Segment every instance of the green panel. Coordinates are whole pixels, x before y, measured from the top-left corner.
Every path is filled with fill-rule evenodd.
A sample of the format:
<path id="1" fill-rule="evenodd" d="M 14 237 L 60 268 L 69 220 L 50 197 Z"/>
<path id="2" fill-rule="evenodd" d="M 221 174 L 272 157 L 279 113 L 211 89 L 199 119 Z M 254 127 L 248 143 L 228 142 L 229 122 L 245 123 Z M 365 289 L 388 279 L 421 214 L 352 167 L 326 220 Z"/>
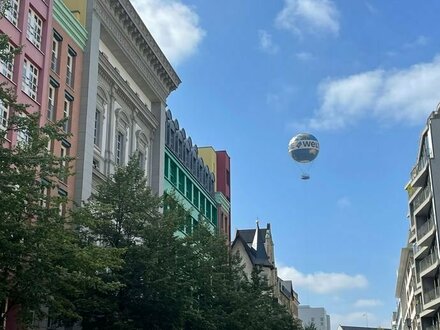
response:
<path id="1" fill-rule="evenodd" d="M 179 191 L 183 193 L 185 193 L 185 176 L 182 170 L 180 169 L 179 169 L 178 186 Z"/>
<path id="2" fill-rule="evenodd" d="M 197 208 L 199 208 L 199 189 L 195 187 L 194 186 L 194 190 L 193 203 L 196 207 Z"/>
<path id="3" fill-rule="evenodd" d="M 86 46 L 88 35 L 86 30 L 71 12 L 69 8 L 64 4 L 62 0 L 55 0 L 53 6 L 53 14 L 54 18 L 63 28 L 66 32 L 78 45 L 83 51 Z"/>
<path id="4" fill-rule="evenodd" d="M 177 183 L 177 166 L 175 162 L 171 160 L 170 161 L 170 180 L 175 186 Z"/>
<path id="5" fill-rule="evenodd" d="M 193 191 L 193 185 L 189 177 L 186 177 L 186 196 L 189 201 L 192 201 Z"/>
<path id="6" fill-rule="evenodd" d="M 169 164 L 170 160 L 168 155 L 165 155 L 165 162 L 164 166 L 165 176 L 166 178 L 170 178 L 168 177 L 169 173 L 169 166 L 170 166 Z"/>

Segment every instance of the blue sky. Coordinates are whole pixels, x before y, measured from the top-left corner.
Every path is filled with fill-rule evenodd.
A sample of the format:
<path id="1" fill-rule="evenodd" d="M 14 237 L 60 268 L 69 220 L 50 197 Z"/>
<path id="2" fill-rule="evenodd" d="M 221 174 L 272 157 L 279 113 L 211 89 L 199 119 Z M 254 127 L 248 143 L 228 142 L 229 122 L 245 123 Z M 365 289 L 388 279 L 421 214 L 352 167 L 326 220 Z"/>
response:
<path id="1" fill-rule="evenodd" d="M 440 29 L 435 28 L 440 5 L 437 1 L 357 0 L 240 0 L 209 1 L 205 0 L 132 0 L 150 30 L 182 79 L 182 85 L 169 97 L 168 104 L 180 124 L 199 146 L 210 145 L 219 150 L 226 149 L 231 157 L 232 203 L 232 229 L 253 228 L 258 217 L 262 226 L 271 222 L 279 275 L 293 281 L 302 303 L 325 308 L 331 317 L 333 330 L 338 324 L 366 326 L 390 326 L 391 315 L 395 308 L 395 282 L 401 247 L 405 244 L 408 232 L 406 193 L 403 188 L 409 179 L 409 173 L 416 160 L 419 136 L 427 117 L 440 100 L 440 51 L 438 47 Z M 290 137 L 302 131 L 310 132 L 319 139 L 321 151 L 310 171 L 311 181 L 299 180 L 300 171 L 286 151 Z"/>

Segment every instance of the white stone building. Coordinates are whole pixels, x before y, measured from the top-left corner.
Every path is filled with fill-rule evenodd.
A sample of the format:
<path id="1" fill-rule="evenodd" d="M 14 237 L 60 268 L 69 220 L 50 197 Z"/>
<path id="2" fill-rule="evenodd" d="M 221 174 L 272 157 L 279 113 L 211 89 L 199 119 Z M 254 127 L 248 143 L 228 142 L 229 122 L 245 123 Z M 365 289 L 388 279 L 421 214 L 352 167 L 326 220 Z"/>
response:
<path id="1" fill-rule="evenodd" d="M 145 171 L 150 185 L 155 193 L 161 194 L 163 189 L 164 149 L 165 141 L 166 99 L 171 92 L 176 89 L 181 81 L 151 35 L 129 0 L 90 0 L 85 3 L 85 22 L 88 33 L 88 41 L 84 56 L 84 66 L 81 96 L 81 108 L 78 138 L 78 146 L 75 201 L 78 203 L 89 198 L 95 185 L 114 172 L 115 166 L 127 164 L 130 156 L 137 152 L 140 157 L 140 165 Z M 78 1 L 78 7 L 84 6 L 84 1 Z"/>

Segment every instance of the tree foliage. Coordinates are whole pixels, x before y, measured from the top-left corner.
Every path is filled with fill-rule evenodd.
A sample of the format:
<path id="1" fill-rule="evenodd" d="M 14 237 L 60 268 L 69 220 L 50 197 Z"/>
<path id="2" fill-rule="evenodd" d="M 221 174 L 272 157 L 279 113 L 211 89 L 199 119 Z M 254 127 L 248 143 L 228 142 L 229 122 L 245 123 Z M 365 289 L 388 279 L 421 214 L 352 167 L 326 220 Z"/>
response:
<path id="1" fill-rule="evenodd" d="M 61 141 L 69 138 L 62 130 L 62 122 L 40 126 L 40 116 L 27 106 L 18 103 L 13 89 L 2 83 L 0 87 L 0 102 L 9 108 L 9 116 L 5 129 L 0 128 L 0 301 L 2 309 L 0 316 L 1 327 L 5 320 L 29 327 L 33 321 L 45 318 L 49 312 L 57 319 L 79 320 L 76 308 L 68 298 L 92 286 L 104 290 L 112 290 L 96 273 L 112 266 L 117 266 L 118 258 L 113 258 L 114 250 L 82 245 L 80 233 L 72 225 L 68 216 L 60 212 L 69 202 L 67 198 L 59 193 L 60 178 L 68 177 L 70 158 L 56 156 L 47 149 L 49 141 Z M 7 36 L 0 34 L 0 58 L 7 62 L 14 56 L 7 46 Z M 15 145 L 11 145 L 11 137 L 17 135 L 21 137 Z"/>
<path id="2" fill-rule="evenodd" d="M 293 329 L 300 328 L 284 308 L 273 298 L 266 281 L 256 269 L 251 281 L 246 280 L 239 257 L 232 255 L 224 237 L 213 232 L 202 220 L 189 237 L 178 233 L 188 216 L 186 212 L 172 196 L 166 196 L 163 201 L 152 194 L 143 173 L 139 168 L 137 159 L 132 159 L 126 167 L 121 167 L 99 187 L 95 197 L 75 216 L 89 219 L 87 231 L 91 241 L 103 246 L 114 247 L 121 250 L 122 267 L 104 275 L 107 279 L 111 278 L 121 284 L 117 293 L 99 297 L 103 300 L 89 308 L 92 301 L 96 302 L 96 293 L 92 292 L 85 299 L 87 308 L 82 310 L 83 327 L 87 329 L 190 329 Z M 164 213 L 159 212 L 159 208 L 164 208 Z"/>

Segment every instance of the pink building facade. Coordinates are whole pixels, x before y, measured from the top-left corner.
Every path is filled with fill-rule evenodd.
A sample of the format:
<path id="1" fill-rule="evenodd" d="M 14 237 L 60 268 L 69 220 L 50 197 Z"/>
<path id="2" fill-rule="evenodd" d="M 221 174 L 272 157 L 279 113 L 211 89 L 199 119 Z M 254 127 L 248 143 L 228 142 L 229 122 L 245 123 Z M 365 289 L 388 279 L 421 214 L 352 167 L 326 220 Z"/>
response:
<path id="1" fill-rule="evenodd" d="M 10 47 L 14 48 L 22 46 L 22 52 L 14 58 L 13 63 L 0 63 L 0 81 L 5 82 L 16 90 L 17 97 L 17 101 L 29 105 L 28 111 L 32 113 L 37 111 L 39 112 L 47 107 L 47 98 L 50 63 L 50 56 L 45 56 L 51 52 L 52 8 L 52 0 L 10 0 L 11 6 L 6 12 L 4 18 L 0 20 L 0 32 L 8 35 L 10 40 Z M 11 110 L 0 103 L 0 125 L 6 124 L 8 119 L 11 115 Z M 7 138 L 7 143 L 11 147 L 17 143 L 17 139 L 24 139 L 27 137 L 18 135 L 14 132 L 9 132 Z M 45 119 L 42 115 L 42 125 Z"/>

